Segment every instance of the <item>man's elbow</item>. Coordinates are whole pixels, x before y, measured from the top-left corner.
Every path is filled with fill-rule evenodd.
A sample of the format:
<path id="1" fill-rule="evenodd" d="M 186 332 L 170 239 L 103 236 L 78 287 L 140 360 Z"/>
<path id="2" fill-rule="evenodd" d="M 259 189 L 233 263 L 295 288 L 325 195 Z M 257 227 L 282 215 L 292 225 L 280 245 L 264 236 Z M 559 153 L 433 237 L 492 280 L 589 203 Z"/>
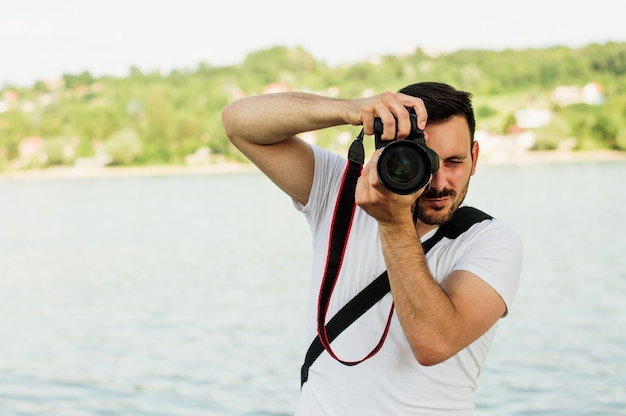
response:
<path id="1" fill-rule="evenodd" d="M 412 351 L 415 358 L 418 363 L 423 366 L 433 366 L 442 363 L 457 353 L 459 350 L 448 344 L 441 342 L 423 346 L 412 344 Z"/>
<path id="2" fill-rule="evenodd" d="M 441 363 L 450 357 L 446 356 L 442 356 L 437 354 L 414 354 L 414 355 L 419 364 L 427 367 L 436 365 Z"/>
<path id="3" fill-rule="evenodd" d="M 228 105 L 222 109 L 221 118 L 223 127 L 227 137 L 232 141 L 232 139 L 235 135 L 232 128 L 238 124 L 233 120 L 235 117 L 234 111 L 232 109 L 232 104 Z"/>

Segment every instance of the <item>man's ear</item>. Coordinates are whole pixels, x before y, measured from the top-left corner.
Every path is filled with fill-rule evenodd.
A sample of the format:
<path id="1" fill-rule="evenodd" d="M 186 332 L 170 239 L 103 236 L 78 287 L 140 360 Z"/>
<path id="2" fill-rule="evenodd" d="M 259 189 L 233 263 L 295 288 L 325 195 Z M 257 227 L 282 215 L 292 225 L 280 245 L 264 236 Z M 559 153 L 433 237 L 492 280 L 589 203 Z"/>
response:
<path id="1" fill-rule="evenodd" d="M 473 176 L 475 172 L 479 154 L 479 145 L 478 141 L 473 141 L 472 146 L 471 152 L 472 156 L 472 163 L 471 176 Z"/>

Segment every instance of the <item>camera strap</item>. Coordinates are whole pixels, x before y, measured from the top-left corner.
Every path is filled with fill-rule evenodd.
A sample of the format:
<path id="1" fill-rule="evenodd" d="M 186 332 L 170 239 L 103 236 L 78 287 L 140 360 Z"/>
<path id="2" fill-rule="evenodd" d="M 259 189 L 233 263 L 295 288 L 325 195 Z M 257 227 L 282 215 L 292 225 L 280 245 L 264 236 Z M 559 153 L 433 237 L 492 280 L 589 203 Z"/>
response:
<path id="1" fill-rule="evenodd" d="M 350 148 L 348 163 L 346 167 L 336 204 L 330 231 L 328 257 L 318 299 L 317 334 L 307 351 L 301 371 L 301 386 L 307 381 L 310 365 L 326 350 L 332 358 L 345 365 L 352 366 L 360 363 L 374 356 L 382 347 L 388 333 L 395 306 L 392 304 L 381 338 L 373 349 L 362 359 L 355 361 L 346 361 L 338 358 L 331 347 L 331 342 L 342 332 L 388 293 L 390 288 L 387 272 L 381 274 L 346 304 L 326 324 L 326 317 L 331 296 L 340 271 L 356 206 L 354 197 L 357 181 L 361 171 L 364 158 L 364 154 L 360 135 Z M 467 230 L 474 224 L 493 217 L 477 209 L 465 206 L 458 209 L 449 222 L 439 227 L 435 234 L 421 245 L 425 254 L 444 237 L 454 239 Z"/>
<path id="2" fill-rule="evenodd" d="M 316 339 L 319 340 L 324 350 L 328 352 L 332 358 L 347 366 L 355 365 L 367 359 L 376 354 L 383 344 L 389 328 L 393 314 L 393 304 L 391 307 L 385 328 L 379 342 L 363 359 L 356 361 L 346 361 L 339 358 L 334 352 L 331 346 L 331 336 L 326 320 L 331 297 L 341 269 L 350 230 L 355 209 L 354 196 L 356 181 L 361 171 L 361 166 L 349 160 L 344 176 L 344 179 L 338 199 L 331 227 L 328 255 L 324 274 L 320 289 L 318 301 L 317 328 L 318 335 Z"/>

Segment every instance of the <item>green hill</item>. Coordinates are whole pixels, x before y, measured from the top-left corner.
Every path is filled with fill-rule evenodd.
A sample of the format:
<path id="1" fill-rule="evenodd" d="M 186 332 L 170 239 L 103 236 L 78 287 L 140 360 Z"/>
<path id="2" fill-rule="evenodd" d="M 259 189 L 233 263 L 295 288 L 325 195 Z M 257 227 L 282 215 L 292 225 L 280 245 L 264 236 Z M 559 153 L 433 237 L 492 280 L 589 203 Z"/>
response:
<path id="1" fill-rule="evenodd" d="M 40 80 L 29 88 L 14 88 L 7 84 L 0 91 L 0 171 L 60 165 L 92 164 L 103 165 L 199 164 L 241 159 L 239 153 L 230 146 L 221 126 L 221 109 L 232 100 L 243 96 L 278 90 L 301 90 L 347 98 L 375 94 L 387 90 L 395 91 L 409 83 L 429 80 L 445 82 L 473 93 L 479 129 L 500 136 L 523 130 L 534 132 L 533 150 L 557 149 L 565 140 L 573 150 L 609 149 L 626 151 L 626 43 L 590 44 L 578 49 L 562 47 L 504 51 L 464 50 L 432 56 L 417 48 L 411 55 L 381 57 L 375 60 L 334 67 L 326 65 L 301 48 L 276 47 L 251 53 L 237 66 L 215 67 L 200 62 L 194 70 L 176 70 L 169 73 L 144 73 L 136 68 L 130 68 L 127 77 L 94 77 L 89 73 L 63 75 L 59 80 Z M 323 145 L 340 148 L 357 131 L 349 126 L 320 131 L 315 139 Z M 540 110 L 549 115 L 542 123 L 528 127 L 520 125 L 519 110 Z M 593 94 L 584 94 L 592 86 Z"/>

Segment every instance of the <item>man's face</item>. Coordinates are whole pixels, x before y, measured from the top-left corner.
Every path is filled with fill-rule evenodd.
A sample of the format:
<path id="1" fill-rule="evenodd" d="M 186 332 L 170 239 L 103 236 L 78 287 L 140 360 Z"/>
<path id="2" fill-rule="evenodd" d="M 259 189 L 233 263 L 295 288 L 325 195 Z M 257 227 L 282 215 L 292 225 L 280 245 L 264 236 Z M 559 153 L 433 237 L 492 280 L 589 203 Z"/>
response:
<path id="1" fill-rule="evenodd" d="M 426 126 L 425 133 L 427 146 L 436 152 L 440 158 L 440 167 L 438 171 L 432 178 L 430 189 L 424 191 L 417 201 L 418 219 L 427 225 L 439 225 L 449 221 L 464 199 L 468 189 L 470 176 L 474 174 L 479 150 L 477 141 L 472 147 L 470 143 L 470 131 L 464 116 L 455 116 L 449 120 L 444 122 Z"/>

